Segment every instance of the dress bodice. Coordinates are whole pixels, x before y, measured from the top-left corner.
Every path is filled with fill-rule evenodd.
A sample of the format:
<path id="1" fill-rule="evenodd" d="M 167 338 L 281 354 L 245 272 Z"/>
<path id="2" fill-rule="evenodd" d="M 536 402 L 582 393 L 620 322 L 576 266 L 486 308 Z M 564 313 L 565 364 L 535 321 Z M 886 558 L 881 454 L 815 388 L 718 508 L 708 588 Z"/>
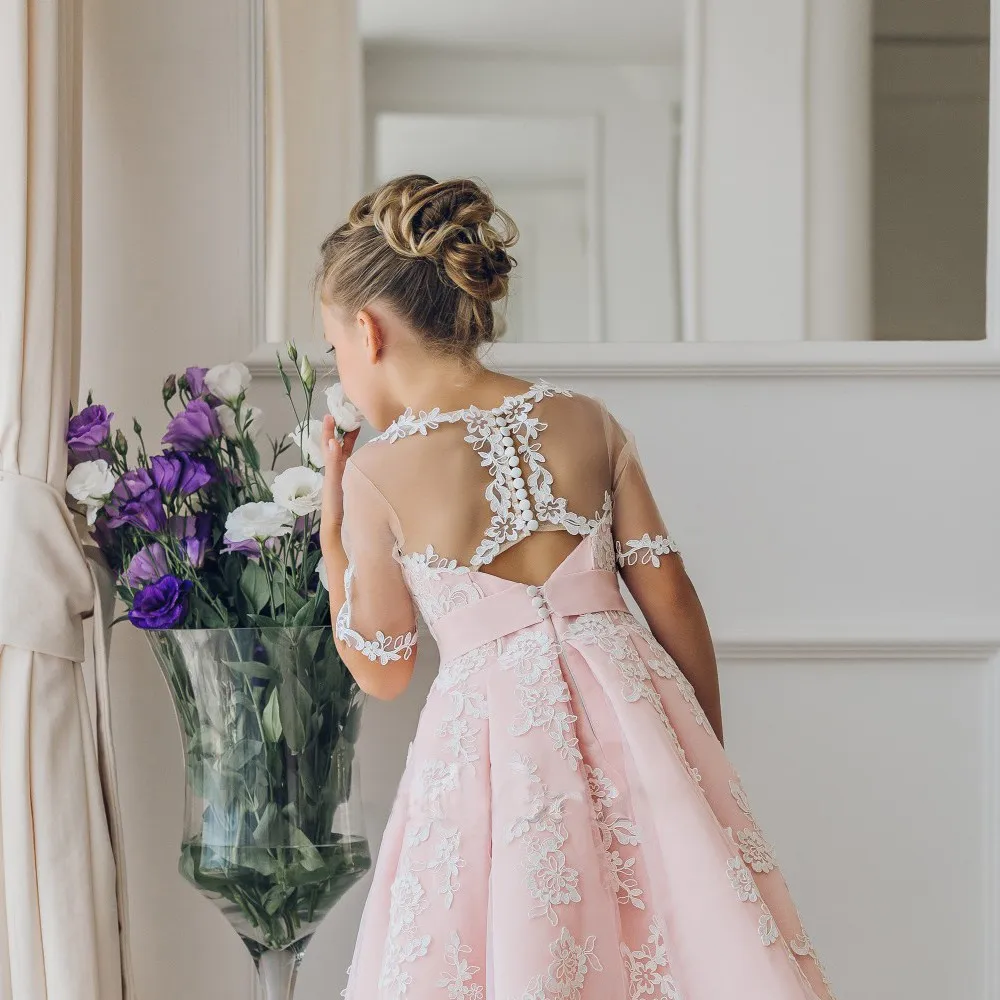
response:
<path id="1" fill-rule="evenodd" d="M 488 598 L 499 589 L 524 585 L 484 571 L 501 553 L 528 542 L 538 532 L 559 531 L 582 539 L 560 566 L 551 566 L 551 546 L 528 546 L 519 562 L 523 575 L 539 579 L 566 572 L 568 565 L 607 573 L 640 565 L 660 566 L 660 557 L 677 549 L 659 516 L 638 463 L 632 436 L 622 429 L 600 401 L 539 381 L 489 409 L 474 405 L 453 411 L 409 409 L 349 459 L 344 478 L 344 543 L 348 556 L 344 603 L 337 620 L 337 636 L 368 657 L 386 664 L 409 657 L 416 645 L 414 605 L 432 629 L 444 615 Z"/>
<path id="2" fill-rule="evenodd" d="M 515 586 L 524 586 L 510 580 L 444 559 L 429 548 L 423 553 L 397 554 L 406 584 L 421 615 L 434 635 L 437 621 L 454 610 L 468 606 Z M 595 521 L 593 528 L 559 565 L 550 577 L 593 570 L 615 571 L 615 559 L 611 530 L 610 508 L 608 513 Z"/>

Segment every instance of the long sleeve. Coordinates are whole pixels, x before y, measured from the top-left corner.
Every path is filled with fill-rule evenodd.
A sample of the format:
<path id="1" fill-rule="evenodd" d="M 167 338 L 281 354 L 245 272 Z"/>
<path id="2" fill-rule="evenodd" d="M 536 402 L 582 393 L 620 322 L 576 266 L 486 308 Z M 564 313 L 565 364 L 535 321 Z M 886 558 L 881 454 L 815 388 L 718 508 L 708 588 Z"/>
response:
<path id="1" fill-rule="evenodd" d="M 336 636 L 371 660 L 385 665 L 398 660 L 410 658 L 416 645 L 416 628 L 413 602 L 393 553 L 397 540 L 395 514 L 381 493 L 351 460 L 347 466 L 344 477 L 344 517 L 342 539 L 348 560 L 344 584 L 346 599 L 336 619 Z"/>

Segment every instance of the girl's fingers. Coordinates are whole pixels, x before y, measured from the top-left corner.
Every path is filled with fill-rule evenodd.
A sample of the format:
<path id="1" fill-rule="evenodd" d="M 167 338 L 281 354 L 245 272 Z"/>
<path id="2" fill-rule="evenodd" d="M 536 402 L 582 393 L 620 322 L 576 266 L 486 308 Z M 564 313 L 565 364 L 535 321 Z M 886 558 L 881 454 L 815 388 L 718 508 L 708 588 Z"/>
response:
<path id="1" fill-rule="evenodd" d="M 350 432 L 340 439 L 337 434 L 334 418 L 325 414 L 323 424 L 323 433 L 322 437 L 325 460 L 325 469 L 321 526 L 321 531 L 331 531 L 343 521 L 343 475 L 347 460 L 353 451 L 358 434 L 357 430 Z"/>

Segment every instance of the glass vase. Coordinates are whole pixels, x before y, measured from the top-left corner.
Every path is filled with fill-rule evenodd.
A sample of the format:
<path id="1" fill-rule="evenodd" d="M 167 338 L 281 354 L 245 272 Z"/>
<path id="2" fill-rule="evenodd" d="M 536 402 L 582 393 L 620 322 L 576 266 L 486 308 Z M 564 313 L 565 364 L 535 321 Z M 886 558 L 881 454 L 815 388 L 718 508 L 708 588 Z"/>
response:
<path id="1" fill-rule="evenodd" d="M 220 910 L 239 935 L 255 961 L 263 1000 L 290 1000 L 304 950 L 321 921 L 342 896 L 372 865 L 362 814 L 356 752 L 364 698 L 337 653 L 330 627 L 257 628 L 149 631 L 148 638 L 173 698 L 185 754 L 185 818 L 179 866 L 181 875 Z"/>

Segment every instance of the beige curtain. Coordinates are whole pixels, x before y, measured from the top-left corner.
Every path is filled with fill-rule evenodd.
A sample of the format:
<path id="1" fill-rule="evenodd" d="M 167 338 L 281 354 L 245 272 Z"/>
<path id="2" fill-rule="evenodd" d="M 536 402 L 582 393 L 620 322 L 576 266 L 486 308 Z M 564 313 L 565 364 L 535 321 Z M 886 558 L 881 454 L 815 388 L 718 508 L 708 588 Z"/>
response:
<path id="1" fill-rule="evenodd" d="M 68 402 L 73 394 L 79 335 L 79 0 L 0 0 L 0 1000 L 119 1000 L 130 992 L 123 914 L 124 882 L 117 872 L 112 842 L 120 841 L 106 718 L 106 601 L 95 600 L 96 582 L 63 501 L 66 460 L 64 438 Z M 94 641 L 99 674 L 98 728 L 102 753 L 95 747 L 80 664 L 84 656 L 83 618 L 93 610 L 100 624 Z"/>

